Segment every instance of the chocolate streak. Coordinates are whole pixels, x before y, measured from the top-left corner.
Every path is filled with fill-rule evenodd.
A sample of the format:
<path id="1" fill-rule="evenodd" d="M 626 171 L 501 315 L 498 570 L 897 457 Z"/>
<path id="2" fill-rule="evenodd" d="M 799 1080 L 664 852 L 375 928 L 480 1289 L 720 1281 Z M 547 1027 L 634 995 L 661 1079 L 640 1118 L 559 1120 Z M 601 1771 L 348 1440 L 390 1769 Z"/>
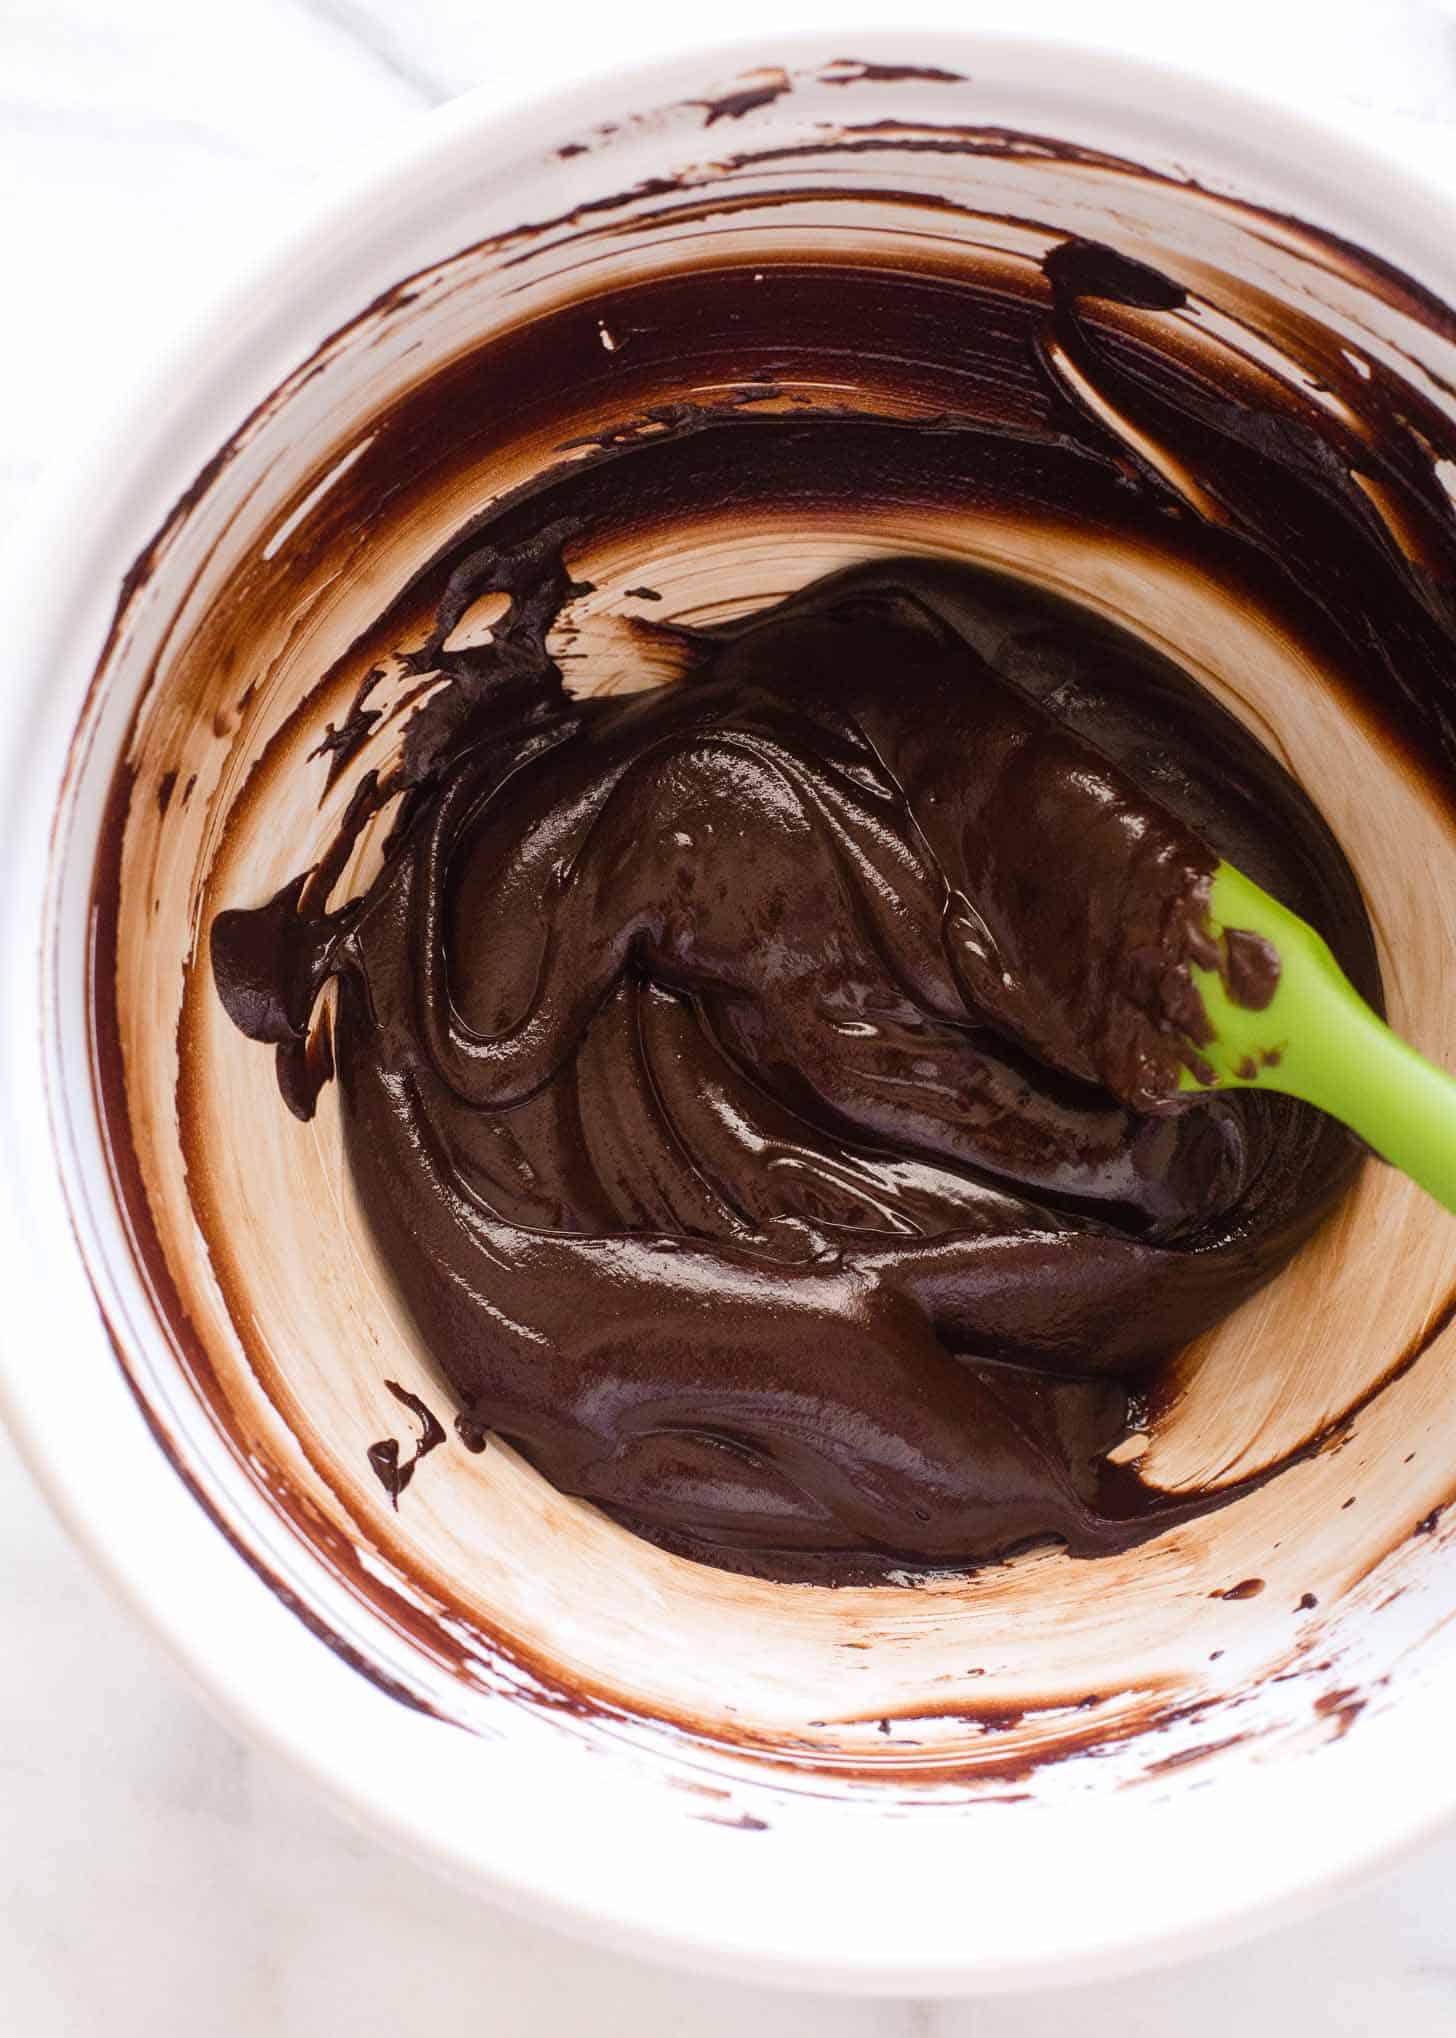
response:
<path id="1" fill-rule="evenodd" d="M 1121 1547 L 1225 1496 L 1157 1497 L 1105 1454 L 1127 1432 L 1130 1391 L 1284 1265 L 1351 1179 L 1358 1155 L 1341 1130 L 1293 1101 L 1253 1093 L 1171 1108 L 1181 1043 L 1202 1017 L 1189 982 L 1214 858 L 1225 855 L 1319 927 L 1365 995 L 1380 998 L 1371 937 L 1353 878 L 1314 809 L 1270 756 L 1171 663 L 1089 613 L 994 575 L 922 561 L 860 568 L 728 628 L 696 632 L 636 616 L 643 643 L 671 641 L 687 668 L 678 686 L 628 699 L 571 700 L 545 640 L 577 588 L 565 560 L 629 513 L 690 517 L 730 485 L 747 504 L 920 490 L 939 506 L 1056 503 L 1117 527 L 1187 513 L 1186 468 L 1218 502 L 1198 541 L 1260 583 L 1300 556 L 1304 593 L 1340 631 L 1377 601 L 1394 656 L 1433 655 L 1442 615 L 1417 567 L 1373 539 L 1371 502 L 1307 424 L 1259 422 L 1165 356 L 1100 328 L 1087 300 L 1174 313 L 1179 287 L 1107 249 L 1066 242 L 1047 260 L 1050 300 L 816 265 L 793 272 L 797 326 L 812 338 L 857 301 L 900 341 L 953 300 L 973 349 L 996 355 L 1000 403 L 907 418 L 754 409 L 777 388 L 744 386 L 715 404 L 646 405 L 596 435 L 586 456 L 500 503 L 425 566 L 370 635 L 371 659 L 423 599 L 436 625 L 409 668 L 447 680 L 409 714 L 398 763 L 362 779 L 336 849 L 266 905 L 221 913 L 211 938 L 218 991 L 242 1030 L 277 1045 L 283 1094 L 302 1117 L 337 1064 L 351 1167 L 378 1244 L 474 1438 L 495 1428 L 554 1480 L 671 1547 L 784 1576 L 835 1576 L 846 1562 L 964 1562 L 1051 1534 L 1080 1554 Z M 743 290 L 734 270 L 639 284 L 602 314 L 665 357 Z M 551 385 L 565 322 L 541 320 L 490 364 L 526 411 Z M 402 795 L 385 871 L 361 899 L 325 906 L 358 828 Z M 400 425 L 418 443 L 460 411 L 458 378 L 440 376 Z M 487 644 L 447 650 L 461 618 L 488 593 L 509 598 Z M 330 1056 L 311 1019 L 327 979 L 340 987 Z M 1137 457 L 1107 427 L 1107 408 L 1137 421 Z"/>
<path id="2" fill-rule="evenodd" d="M 423 1399 L 390 1379 L 383 1382 L 388 1392 L 419 1421 L 421 1426 L 418 1440 L 411 1456 L 403 1460 L 398 1439 L 389 1436 L 369 1447 L 367 1456 L 372 1469 L 397 1510 L 400 1495 L 411 1482 L 419 1462 L 446 1440 L 446 1432 Z"/>

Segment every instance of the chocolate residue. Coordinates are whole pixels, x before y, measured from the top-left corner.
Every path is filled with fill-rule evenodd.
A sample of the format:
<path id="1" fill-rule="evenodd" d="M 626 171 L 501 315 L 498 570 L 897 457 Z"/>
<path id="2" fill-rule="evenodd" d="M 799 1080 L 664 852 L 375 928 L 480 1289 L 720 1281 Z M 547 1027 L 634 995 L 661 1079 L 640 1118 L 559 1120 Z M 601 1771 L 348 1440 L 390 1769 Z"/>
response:
<path id="1" fill-rule="evenodd" d="M 367 708 L 366 702 L 384 678 L 384 669 L 375 665 L 364 675 L 347 714 L 339 724 L 329 724 L 317 745 L 309 754 L 311 759 L 328 755 L 330 763 L 321 798 L 325 797 L 368 739 L 380 717 L 380 711 Z"/>
<path id="2" fill-rule="evenodd" d="M 941 67 L 871 62 L 861 60 L 838 59 L 819 73 L 820 82 L 828 85 L 843 86 L 866 82 L 927 82 L 952 84 L 969 82 L 964 75 Z"/>
<path id="3" fill-rule="evenodd" d="M 781 70 L 763 82 L 746 85 L 708 101 L 694 101 L 689 103 L 703 108 L 707 114 L 703 126 L 710 127 L 723 119 L 738 119 L 777 100 L 793 89 L 792 80 Z"/>
<path id="4" fill-rule="evenodd" d="M 1296 1607 L 1295 1611 L 1306 1611 L 1315 1609 L 1319 1603 L 1317 1597 L 1314 1593 L 1307 1591 L 1301 1595 Z"/>
<path id="5" fill-rule="evenodd" d="M 1444 1506 L 1436 1506 L 1416 1524 L 1414 1533 L 1420 1535 L 1431 1535 L 1436 1531 L 1444 1510 Z"/>
<path id="6" fill-rule="evenodd" d="M 386 1380 L 384 1384 L 397 1401 L 416 1417 L 420 1424 L 420 1434 L 415 1455 L 417 1461 L 446 1441 L 446 1434 L 441 1424 L 421 1398 L 395 1381 Z"/>
<path id="7" fill-rule="evenodd" d="M 420 1434 L 412 1457 L 401 1461 L 399 1442 L 389 1437 L 368 1447 L 367 1457 L 371 1467 L 397 1510 L 400 1496 L 409 1485 L 421 1460 L 446 1440 L 446 1431 L 421 1398 L 392 1380 L 385 1380 L 386 1389 L 420 1422 Z"/>
<path id="8" fill-rule="evenodd" d="M 199 1508 L 238 1557 L 287 1612 L 336 1657 L 392 1701 L 426 1717 L 437 1719 L 447 1717 L 419 1692 L 390 1675 L 301 1599 L 286 1578 L 270 1567 L 237 1531 L 179 1454 L 174 1440 L 160 1423 L 134 1371 L 131 1355 L 134 1340 L 122 1337 L 107 1312 L 102 1296 L 92 1285 L 92 1297 L 120 1371 L 153 1440 Z M 186 1320 L 180 1311 L 173 1320 L 174 1327 L 189 1336 Z M 206 1364 L 200 1345 L 195 1345 L 195 1355 Z M 341 1573 L 348 1575 L 348 1564 L 340 1564 Z M 397 1602 L 403 1612 L 407 1602 Z"/>
<path id="9" fill-rule="evenodd" d="M 1054 290 L 1057 305 L 1067 328 L 1075 330 L 1074 306 L 1079 299 L 1090 298 L 1144 310 L 1176 311 L 1188 302 L 1184 287 L 1158 270 L 1103 244 L 1085 239 L 1067 239 L 1051 249 L 1042 262 L 1043 271 Z"/>
<path id="10" fill-rule="evenodd" d="M 1228 1601 L 1244 1601 L 1260 1595 L 1265 1590 L 1265 1581 L 1261 1578 L 1253 1577 L 1241 1581 L 1233 1586 L 1211 1594 L 1212 1597 Z"/>
<path id="11" fill-rule="evenodd" d="M 1314 1712 L 1321 1717 L 1334 1719 L 1337 1726 L 1336 1739 L 1343 1738 L 1366 1707 L 1368 1701 L 1358 1696 L 1355 1687 L 1348 1687 L 1324 1694 L 1314 1702 Z"/>
<path id="12" fill-rule="evenodd" d="M 1245 929 L 1229 929 L 1224 932 L 1221 977 L 1232 1002 L 1247 1009 L 1262 1010 L 1269 1005 L 1278 986 L 1281 972 L 1281 961 L 1277 948 L 1264 936 Z M 1268 1053 L 1263 1056 L 1266 1065 L 1277 1064 L 1276 1049 L 1273 1064 Z"/>
<path id="13" fill-rule="evenodd" d="M 412 1477 L 414 1467 L 412 1460 L 401 1464 L 398 1439 L 387 1438 L 368 1446 L 367 1455 L 369 1464 L 397 1509 L 399 1495 Z"/>
<path id="14" fill-rule="evenodd" d="M 1145 1775 L 1151 1777 L 1172 1773 L 1238 1745 L 1247 1737 L 1241 1734 L 1235 1734 L 1190 1747 L 1152 1761 L 1147 1766 Z"/>

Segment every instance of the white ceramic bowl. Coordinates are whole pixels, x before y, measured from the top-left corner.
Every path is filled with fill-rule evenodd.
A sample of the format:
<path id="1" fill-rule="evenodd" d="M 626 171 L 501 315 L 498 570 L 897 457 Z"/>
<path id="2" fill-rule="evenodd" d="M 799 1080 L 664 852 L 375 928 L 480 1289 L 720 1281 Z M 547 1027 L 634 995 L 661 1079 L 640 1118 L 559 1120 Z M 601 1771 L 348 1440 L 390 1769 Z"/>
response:
<path id="1" fill-rule="evenodd" d="M 1410 1533 L 1456 1483 L 1447 1338 L 1372 1405 L 1342 1449 L 1107 1571 L 1048 1555 L 967 1588 L 832 1594 L 754 1587 L 664 1557 L 548 1491 L 506 1452 L 464 1458 L 394 1521 L 361 1473 L 362 1440 L 383 1430 L 379 1377 L 414 1364 L 407 1334 L 365 1279 L 322 1300 L 282 1278 L 250 1295 L 278 1373 L 252 1371 L 199 1251 L 191 1306 L 239 1427 L 229 1439 L 163 1324 L 112 1197 L 86 1035 L 92 865 L 113 765 L 129 740 L 146 774 L 155 699 L 238 559 L 306 517 L 311 489 L 417 342 L 429 362 L 504 314 L 500 269 L 448 261 L 483 236 L 674 170 L 728 189 L 735 148 L 810 139 L 849 119 L 950 119 L 1080 142 L 1168 173 L 1123 186 L 947 157 L 899 171 L 964 199 L 994 173 L 1060 228 L 1240 264 L 1425 384 L 1453 344 L 1334 275 L 1275 214 L 1344 234 L 1456 304 L 1456 206 L 1321 128 L 1190 78 L 1062 48 L 915 34 L 849 37 L 855 59 L 966 74 L 961 85 L 868 75 L 844 90 L 845 37 L 693 56 L 501 117 L 486 101 L 459 100 L 314 214 L 198 329 L 53 495 L 9 592 L 3 634 L 14 693 L 0 744 L 0 836 L 11 901 L 2 939 L 13 1014 L 0 1101 L 5 1148 L 3 1404 L 30 1461 L 82 1543 L 237 1726 L 306 1768 L 345 1810 L 504 1902 L 625 1947 L 719 1971 L 863 1992 L 956 1992 L 1070 1979 L 1168 1957 L 1262 1925 L 1347 1883 L 1449 1817 L 1456 1790 L 1447 1754 L 1456 1680 L 1456 1565 L 1442 1532 Z M 1454 1060 L 1444 943 L 1411 915 L 1412 870 L 1448 925 L 1456 913 L 1456 841 L 1445 813 L 1384 768 L 1294 647 L 1227 635 L 1227 616 L 1096 554 L 985 532 L 966 547 L 1061 582 L 1177 647 L 1291 755 L 1337 824 L 1373 897 L 1397 1016 Z M 1324 1252 L 1317 1285 L 1236 1324 L 1189 1387 L 1206 1433 L 1220 1429 L 1220 1380 L 1246 1362 L 1266 1427 L 1289 1395 L 1334 1418 L 1456 1287 L 1456 1250 L 1414 1191 L 1370 1176 L 1355 1232 Z M 261 1056 L 215 1034 L 208 1053 L 239 1056 L 219 1148 L 259 1208 L 293 1179 L 336 1181 L 327 1115 L 307 1142 L 269 1100 Z M 161 1170 L 186 1200 L 164 1104 L 180 965 L 198 929 L 181 914 L 173 949 L 123 951 L 123 969 L 155 985 L 156 1009 L 137 1037 Z M 357 324 L 279 404 L 264 400 L 401 278 L 442 265 L 401 323 Z M 808 533 L 795 572 L 917 535 L 873 523 Z M 703 125 L 703 106 L 749 71 L 795 82 L 728 131 Z M 179 899 L 219 850 L 206 818 L 157 867 Z M 217 814 L 260 724 L 230 722 L 198 813 Z M 164 525 L 165 538 L 107 640 L 129 567 Z M 1260 240 L 1215 192 L 1267 207 Z M 1268 1583 L 1257 1599 L 1218 1594 L 1256 1570 Z M 191 484 L 247 418 L 232 461 Z M 469 1581 L 461 1599 L 432 1590 L 455 1566 Z M 1246 1449 L 1236 1423 L 1219 1448 L 1229 1469 Z M 1318 1612 L 1293 1604 L 1317 1580 Z"/>

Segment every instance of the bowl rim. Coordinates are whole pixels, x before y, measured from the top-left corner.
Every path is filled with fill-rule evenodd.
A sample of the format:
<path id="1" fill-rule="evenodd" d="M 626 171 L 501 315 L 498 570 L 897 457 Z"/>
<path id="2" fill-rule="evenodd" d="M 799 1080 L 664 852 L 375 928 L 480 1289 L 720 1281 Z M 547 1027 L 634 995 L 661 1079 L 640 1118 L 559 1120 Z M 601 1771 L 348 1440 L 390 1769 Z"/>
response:
<path id="1" fill-rule="evenodd" d="M 309 305 L 324 302 L 356 218 L 422 187 L 460 152 L 497 157 L 621 110 L 650 106 L 763 64 L 824 65 L 850 47 L 865 60 L 942 62 L 1002 90 L 1055 65 L 1060 89 L 1105 112 L 1210 138 L 1243 160 L 1301 165 L 1296 182 L 1341 193 L 1340 208 L 1369 218 L 1383 247 L 1398 222 L 1401 263 L 1428 284 L 1450 265 L 1456 195 L 1315 116 L 1190 70 L 1061 41 L 915 27 L 690 44 L 648 65 L 632 64 L 510 106 L 490 84 L 408 122 L 395 145 L 334 177 L 125 393 L 106 398 L 107 425 L 83 421 L 76 448 L 36 493 L 0 599 L 20 713 L 0 724 L 0 846 L 15 883 L 0 947 L 15 991 L 9 1051 L 0 1070 L 0 1131 L 15 1162 L 0 1184 L 0 1262 L 12 1301 L 0 1340 L 0 1409 L 37 1482 L 84 1552 L 219 1712 L 250 1741 L 279 1753 L 353 1819 L 510 1908 L 621 1949 L 723 1975 L 859 1994 L 969 1993 L 1089 1979 L 1159 1963 L 1266 1928 L 1369 1875 L 1441 1828 L 1456 1811 L 1456 1774 L 1421 1753 L 1444 1747 L 1448 1719 L 1435 1689 L 1403 1699 L 1399 1724 L 1374 1718 L 1353 1743 L 1321 1751 L 1321 1780 L 1266 1770 L 1255 1789 L 1230 1780 L 1197 1811 L 1172 1808 L 1153 1847 L 1154 1806 L 1121 1820 L 1155 1858 L 1203 1839 L 1205 1861 L 1162 1882 L 1150 1912 L 1129 1903 L 1086 1926 L 1053 1909 L 1031 1937 L 967 1946 L 950 1929 L 955 1909 L 935 1910 L 928 1932 L 854 1938 L 811 1898 L 787 1913 L 751 1896 L 763 1861 L 743 1856 L 742 1837 L 699 1829 L 688 1852 L 712 1888 L 683 1893 L 609 1828 L 625 1801 L 583 1778 L 580 1803 L 597 1822 L 571 1872 L 523 1829 L 541 1810 L 498 1752 L 481 1758 L 491 1777 L 492 1816 L 473 1827 L 430 1795 L 400 1787 L 378 1750 L 415 1760 L 434 1725 L 410 1715 L 329 1653 L 250 1570 L 174 1473 L 125 1385 L 89 1287 L 55 1162 L 44 1095 L 43 1031 L 48 975 L 40 940 L 56 791 L 121 572 L 248 405 L 241 392 L 268 393 L 310 349 Z M 36 1365 L 33 1331 L 43 1326 L 63 1365 Z M 81 1379 L 90 1411 L 83 1434 L 73 1418 Z"/>

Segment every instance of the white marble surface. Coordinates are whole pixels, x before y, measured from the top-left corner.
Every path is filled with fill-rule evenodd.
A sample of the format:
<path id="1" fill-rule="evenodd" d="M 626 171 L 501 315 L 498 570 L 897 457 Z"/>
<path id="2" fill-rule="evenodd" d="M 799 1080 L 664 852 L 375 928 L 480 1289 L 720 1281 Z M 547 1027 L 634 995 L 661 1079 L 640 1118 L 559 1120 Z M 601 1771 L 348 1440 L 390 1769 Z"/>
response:
<path id="1" fill-rule="evenodd" d="M 56 1527 L 7 1443 L 0 1437 L 0 2030 L 20 2038 L 440 2038 L 610 2038 L 616 2033 L 813 2038 L 822 2033 L 898 2038 L 1025 2038 L 1300 2033 L 1302 2038 L 1447 2038 L 1456 2021 L 1456 1834 L 1318 1920 L 1163 1975 L 985 2004 L 859 2003 L 780 1995 L 659 1972 L 503 1917 L 343 1826 L 301 1783 L 217 1725 L 167 1661 L 110 1601 Z M 0 533 L 25 519 L 27 494 L 77 399 L 89 406 L 205 295 L 232 254 L 259 241 L 319 172 L 427 106 L 487 79 L 503 94 L 548 85 L 567 47 L 576 67 L 649 51 L 687 32 L 664 0 L 563 0 L 549 10 L 447 0 L 0 0 L 0 234 L 9 282 L 0 334 Z M 1028 33 L 1091 32 L 1314 103 L 1456 184 L 1456 13 L 1385 0 L 1229 0 L 1187 9 L 1158 0 L 980 0 L 974 19 Z M 855 0 L 738 0 L 742 29 L 903 18 L 905 9 Z M 916 19 L 970 19 L 963 0 L 919 0 Z M 34 1325 L 6 1331 L 36 1337 L 36 1363 L 63 1363 Z"/>

